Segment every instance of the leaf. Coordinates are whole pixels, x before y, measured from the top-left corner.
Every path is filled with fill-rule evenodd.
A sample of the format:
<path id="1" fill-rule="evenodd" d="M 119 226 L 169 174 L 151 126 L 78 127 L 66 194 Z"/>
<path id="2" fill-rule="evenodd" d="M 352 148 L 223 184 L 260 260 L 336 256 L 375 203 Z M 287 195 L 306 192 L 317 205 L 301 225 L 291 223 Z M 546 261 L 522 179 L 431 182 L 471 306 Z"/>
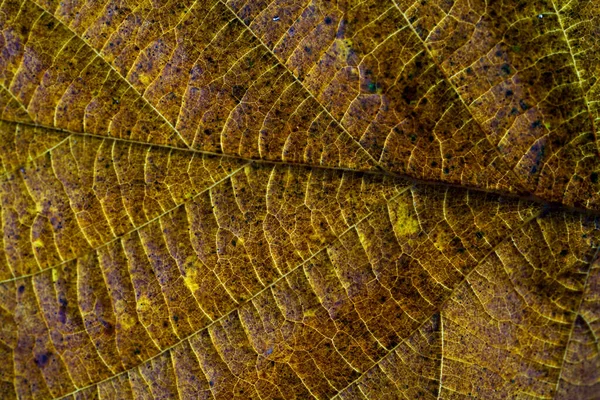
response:
<path id="1" fill-rule="evenodd" d="M 389 2 L 254 1 L 72 2 L 10 0 L 0 4 L 0 132 L 2 244 L 0 262 L 0 392 L 3 398 L 341 398 L 596 398 L 600 387 L 600 367 L 599 148 L 597 143 L 600 8 L 592 1 L 474 2 Z"/>

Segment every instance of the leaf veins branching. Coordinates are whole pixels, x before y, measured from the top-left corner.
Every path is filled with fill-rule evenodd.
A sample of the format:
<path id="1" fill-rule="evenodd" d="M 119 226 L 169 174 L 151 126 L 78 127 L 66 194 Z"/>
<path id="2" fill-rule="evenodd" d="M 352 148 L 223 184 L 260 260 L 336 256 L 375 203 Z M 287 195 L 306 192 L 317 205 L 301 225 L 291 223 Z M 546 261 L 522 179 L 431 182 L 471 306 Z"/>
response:
<path id="1" fill-rule="evenodd" d="M 438 2 L 382 1 L 319 2 L 306 0 L 261 2 L 230 0 L 106 3 L 15 0 L 0 4 L 0 213 L 3 233 L 0 254 L 0 399 L 259 398 L 377 399 L 382 398 L 519 398 L 594 399 L 600 390 L 600 278 L 599 243 L 600 161 L 597 141 L 600 7 L 593 1 Z"/>

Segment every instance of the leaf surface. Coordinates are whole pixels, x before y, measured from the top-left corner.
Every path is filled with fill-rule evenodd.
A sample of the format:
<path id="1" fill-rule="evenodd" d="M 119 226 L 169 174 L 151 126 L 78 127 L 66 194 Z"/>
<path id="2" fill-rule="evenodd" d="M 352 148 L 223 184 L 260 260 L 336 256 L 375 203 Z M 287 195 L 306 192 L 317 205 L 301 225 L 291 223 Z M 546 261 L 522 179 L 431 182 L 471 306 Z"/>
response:
<path id="1" fill-rule="evenodd" d="M 597 142 L 600 8 L 593 1 L 451 2 L 366 1 L 362 2 L 197 0 L 106 2 L 7 0 L 0 5 L 0 206 L 3 240 L 0 249 L 0 387 L 1 398 L 203 398 L 207 399 L 256 398 L 521 398 L 594 399 L 600 389 L 600 276 L 598 215 L 600 161 Z"/>

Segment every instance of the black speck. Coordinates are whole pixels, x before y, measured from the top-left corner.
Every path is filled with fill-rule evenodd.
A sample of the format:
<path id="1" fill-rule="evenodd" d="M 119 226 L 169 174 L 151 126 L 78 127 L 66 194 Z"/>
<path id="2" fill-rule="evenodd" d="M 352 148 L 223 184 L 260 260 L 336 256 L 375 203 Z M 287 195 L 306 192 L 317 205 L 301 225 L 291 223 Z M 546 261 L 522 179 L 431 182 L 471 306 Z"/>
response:
<path id="1" fill-rule="evenodd" d="M 328 16 L 327 16 L 324 21 L 327 25 L 330 25 L 332 22 L 332 18 Z"/>
<path id="2" fill-rule="evenodd" d="M 25 287 L 24 285 L 20 285 L 18 288 L 18 292 L 21 293 L 23 293 L 25 291 Z"/>
<path id="3" fill-rule="evenodd" d="M 43 367 L 48 364 L 49 357 L 52 354 L 49 352 L 47 353 L 39 354 L 39 355 L 35 357 L 34 361 L 39 368 Z"/>
<path id="4" fill-rule="evenodd" d="M 521 101 L 520 99 L 519 104 L 522 109 L 522 110 L 526 110 L 530 108 L 530 106 L 522 100 Z"/>
<path id="5" fill-rule="evenodd" d="M 598 172 L 592 172 L 590 176 L 591 182 L 595 184 L 598 183 L 599 179 L 599 175 Z"/>

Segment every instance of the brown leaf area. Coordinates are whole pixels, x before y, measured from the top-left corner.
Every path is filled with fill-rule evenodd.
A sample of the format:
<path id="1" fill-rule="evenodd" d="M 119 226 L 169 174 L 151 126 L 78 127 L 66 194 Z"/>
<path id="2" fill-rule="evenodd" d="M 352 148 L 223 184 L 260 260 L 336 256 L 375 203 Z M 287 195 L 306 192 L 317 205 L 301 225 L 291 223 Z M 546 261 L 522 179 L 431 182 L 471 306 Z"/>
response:
<path id="1" fill-rule="evenodd" d="M 600 5 L 592 0 L 511 1 L 293 0 L 146 0 L 108 1 L 6 0 L 0 3 L 0 372 L 0 399 L 418 399 L 600 399 L 600 156 L 597 129 L 600 117 Z"/>

